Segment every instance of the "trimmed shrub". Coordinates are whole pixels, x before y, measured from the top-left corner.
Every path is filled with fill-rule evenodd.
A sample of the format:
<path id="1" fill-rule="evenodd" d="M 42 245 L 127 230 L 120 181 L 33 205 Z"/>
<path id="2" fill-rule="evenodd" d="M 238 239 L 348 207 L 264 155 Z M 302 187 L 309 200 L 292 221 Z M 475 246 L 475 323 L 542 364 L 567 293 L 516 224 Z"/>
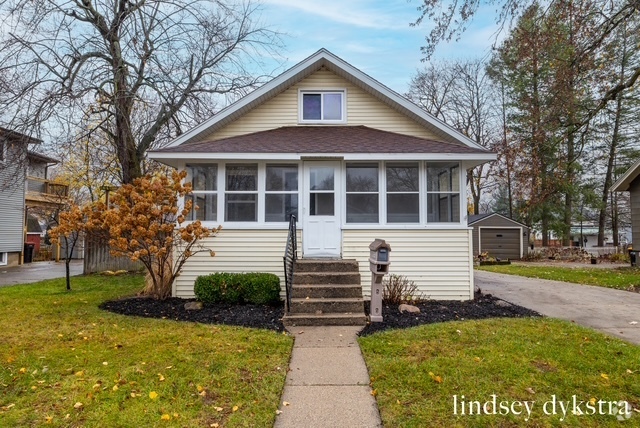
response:
<path id="1" fill-rule="evenodd" d="M 200 276 L 196 279 L 194 286 L 194 292 L 198 300 L 204 303 L 223 303 L 237 304 L 241 303 L 264 304 L 274 304 L 280 301 L 280 283 L 279 279 L 276 275 L 267 273 L 215 273 L 210 275 Z"/>

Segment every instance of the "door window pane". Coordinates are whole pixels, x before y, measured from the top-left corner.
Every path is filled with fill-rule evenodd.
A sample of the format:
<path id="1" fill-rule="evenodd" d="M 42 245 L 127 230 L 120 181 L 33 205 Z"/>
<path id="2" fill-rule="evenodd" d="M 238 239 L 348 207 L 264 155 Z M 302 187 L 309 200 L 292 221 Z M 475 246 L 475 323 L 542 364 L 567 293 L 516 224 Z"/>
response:
<path id="1" fill-rule="evenodd" d="M 334 168 L 330 167 L 315 167 L 310 170 L 310 190 L 334 190 Z"/>
<path id="2" fill-rule="evenodd" d="M 317 193 L 311 192 L 309 196 L 310 196 L 310 215 L 315 216 L 333 216 L 335 208 L 334 194 L 333 192 L 327 193 Z"/>

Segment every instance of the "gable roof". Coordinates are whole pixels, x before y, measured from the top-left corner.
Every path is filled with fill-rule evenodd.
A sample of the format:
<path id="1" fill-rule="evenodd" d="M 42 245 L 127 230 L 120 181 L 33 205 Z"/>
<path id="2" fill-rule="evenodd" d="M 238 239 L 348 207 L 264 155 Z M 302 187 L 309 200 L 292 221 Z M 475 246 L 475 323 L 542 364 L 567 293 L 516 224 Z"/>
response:
<path id="1" fill-rule="evenodd" d="M 330 71 L 352 83 L 390 107 L 433 131 L 446 142 L 457 143 L 488 153 L 488 150 L 448 125 L 433 116 L 418 106 L 333 54 L 323 48 L 267 83 L 219 112 L 209 119 L 201 123 L 172 141 L 167 147 L 175 147 L 196 141 L 223 127 L 312 74 L 324 66 Z"/>
<path id="2" fill-rule="evenodd" d="M 528 229 L 528 226 L 501 214 L 496 212 L 492 213 L 488 213 L 476 215 L 468 215 L 468 227 L 476 223 L 494 216 L 497 216 L 514 223 L 522 226 Z"/>
<path id="3" fill-rule="evenodd" d="M 615 182 L 611 188 L 611 191 L 628 191 L 631 184 L 640 174 L 640 158 Z"/>

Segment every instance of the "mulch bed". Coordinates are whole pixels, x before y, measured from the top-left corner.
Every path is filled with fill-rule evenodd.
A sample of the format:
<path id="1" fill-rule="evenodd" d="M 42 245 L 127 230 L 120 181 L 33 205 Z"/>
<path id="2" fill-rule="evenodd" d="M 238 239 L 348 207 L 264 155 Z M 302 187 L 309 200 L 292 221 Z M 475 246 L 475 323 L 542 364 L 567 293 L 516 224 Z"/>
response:
<path id="1" fill-rule="evenodd" d="M 383 303 L 383 322 L 370 323 L 361 331 L 360 336 L 366 336 L 383 330 L 413 327 L 424 324 L 429 324 L 450 321 L 460 321 L 474 319 L 482 319 L 502 317 L 509 318 L 540 317 L 539 313 L 517 305 L 512 304 L 488 294 L 476 292 L 474 301 L 441 301 L 433 300 L 411 303 L 420 309 L 420 313 L 400 313 L 397 305 L 387 305 Z M 365 302 L 365 312 L 369 314 L 369 302 Z"/>
<path id="2" fill-rule="evenodd" d="M 135 297 L 105 302 L 99 308 L 117 313 L 127 315 L 211 324 L 220 324 L 283 331 L 282 317 L 284 316 L 284 305 L 273 306 L 261 305 L 232 305 L 222 304 L 206 305 L 200 310 L 185 310 L 185 303 L 192 301 L 178 298 L 169 298 L 163 301 L 141 297 Z M 490 295 L 484 295 L 478 292 L 473 301 L 432 301 L 416 302 L 412 304 L 420 308 L 420 313 L 400 313 L 397 305 L 383 305 L 383 314 L 384 322 L 368 324 L 359 335 L 364 336 L 388 329 L 407 328 L 430 323 L 499 317 L 519 318 L 524 317 L 539 317 L 538 313 L 522 307 L 508 303 Z M 369 312 L 369 302 L 365 302 L 365 312 Z"/>

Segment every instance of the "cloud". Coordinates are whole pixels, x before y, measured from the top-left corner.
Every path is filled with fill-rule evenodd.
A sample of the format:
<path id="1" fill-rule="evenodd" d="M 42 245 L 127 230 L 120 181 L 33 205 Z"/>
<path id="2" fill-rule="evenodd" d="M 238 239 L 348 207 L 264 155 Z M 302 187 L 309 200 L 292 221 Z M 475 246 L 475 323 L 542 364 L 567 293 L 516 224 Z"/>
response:
<path id="1" fill-rule="evenodd" d="M 347 8 L 344 0 L 325 0 L 321 1 L 313 0 L 263 0 L 263 3 L 288 8 L 296 9 L 306 13 L 339 23 L 345 24 L 358 27 L 382 30 L 393 30 L 408 29 L 410 20 L 409 15 L 398 13 L 398 7 L 394 7 L 392 2 L 382 2 L 383 6 L 376 8 L 372 8 L 369 2 L 355 1 L 351 0 Z"/>

